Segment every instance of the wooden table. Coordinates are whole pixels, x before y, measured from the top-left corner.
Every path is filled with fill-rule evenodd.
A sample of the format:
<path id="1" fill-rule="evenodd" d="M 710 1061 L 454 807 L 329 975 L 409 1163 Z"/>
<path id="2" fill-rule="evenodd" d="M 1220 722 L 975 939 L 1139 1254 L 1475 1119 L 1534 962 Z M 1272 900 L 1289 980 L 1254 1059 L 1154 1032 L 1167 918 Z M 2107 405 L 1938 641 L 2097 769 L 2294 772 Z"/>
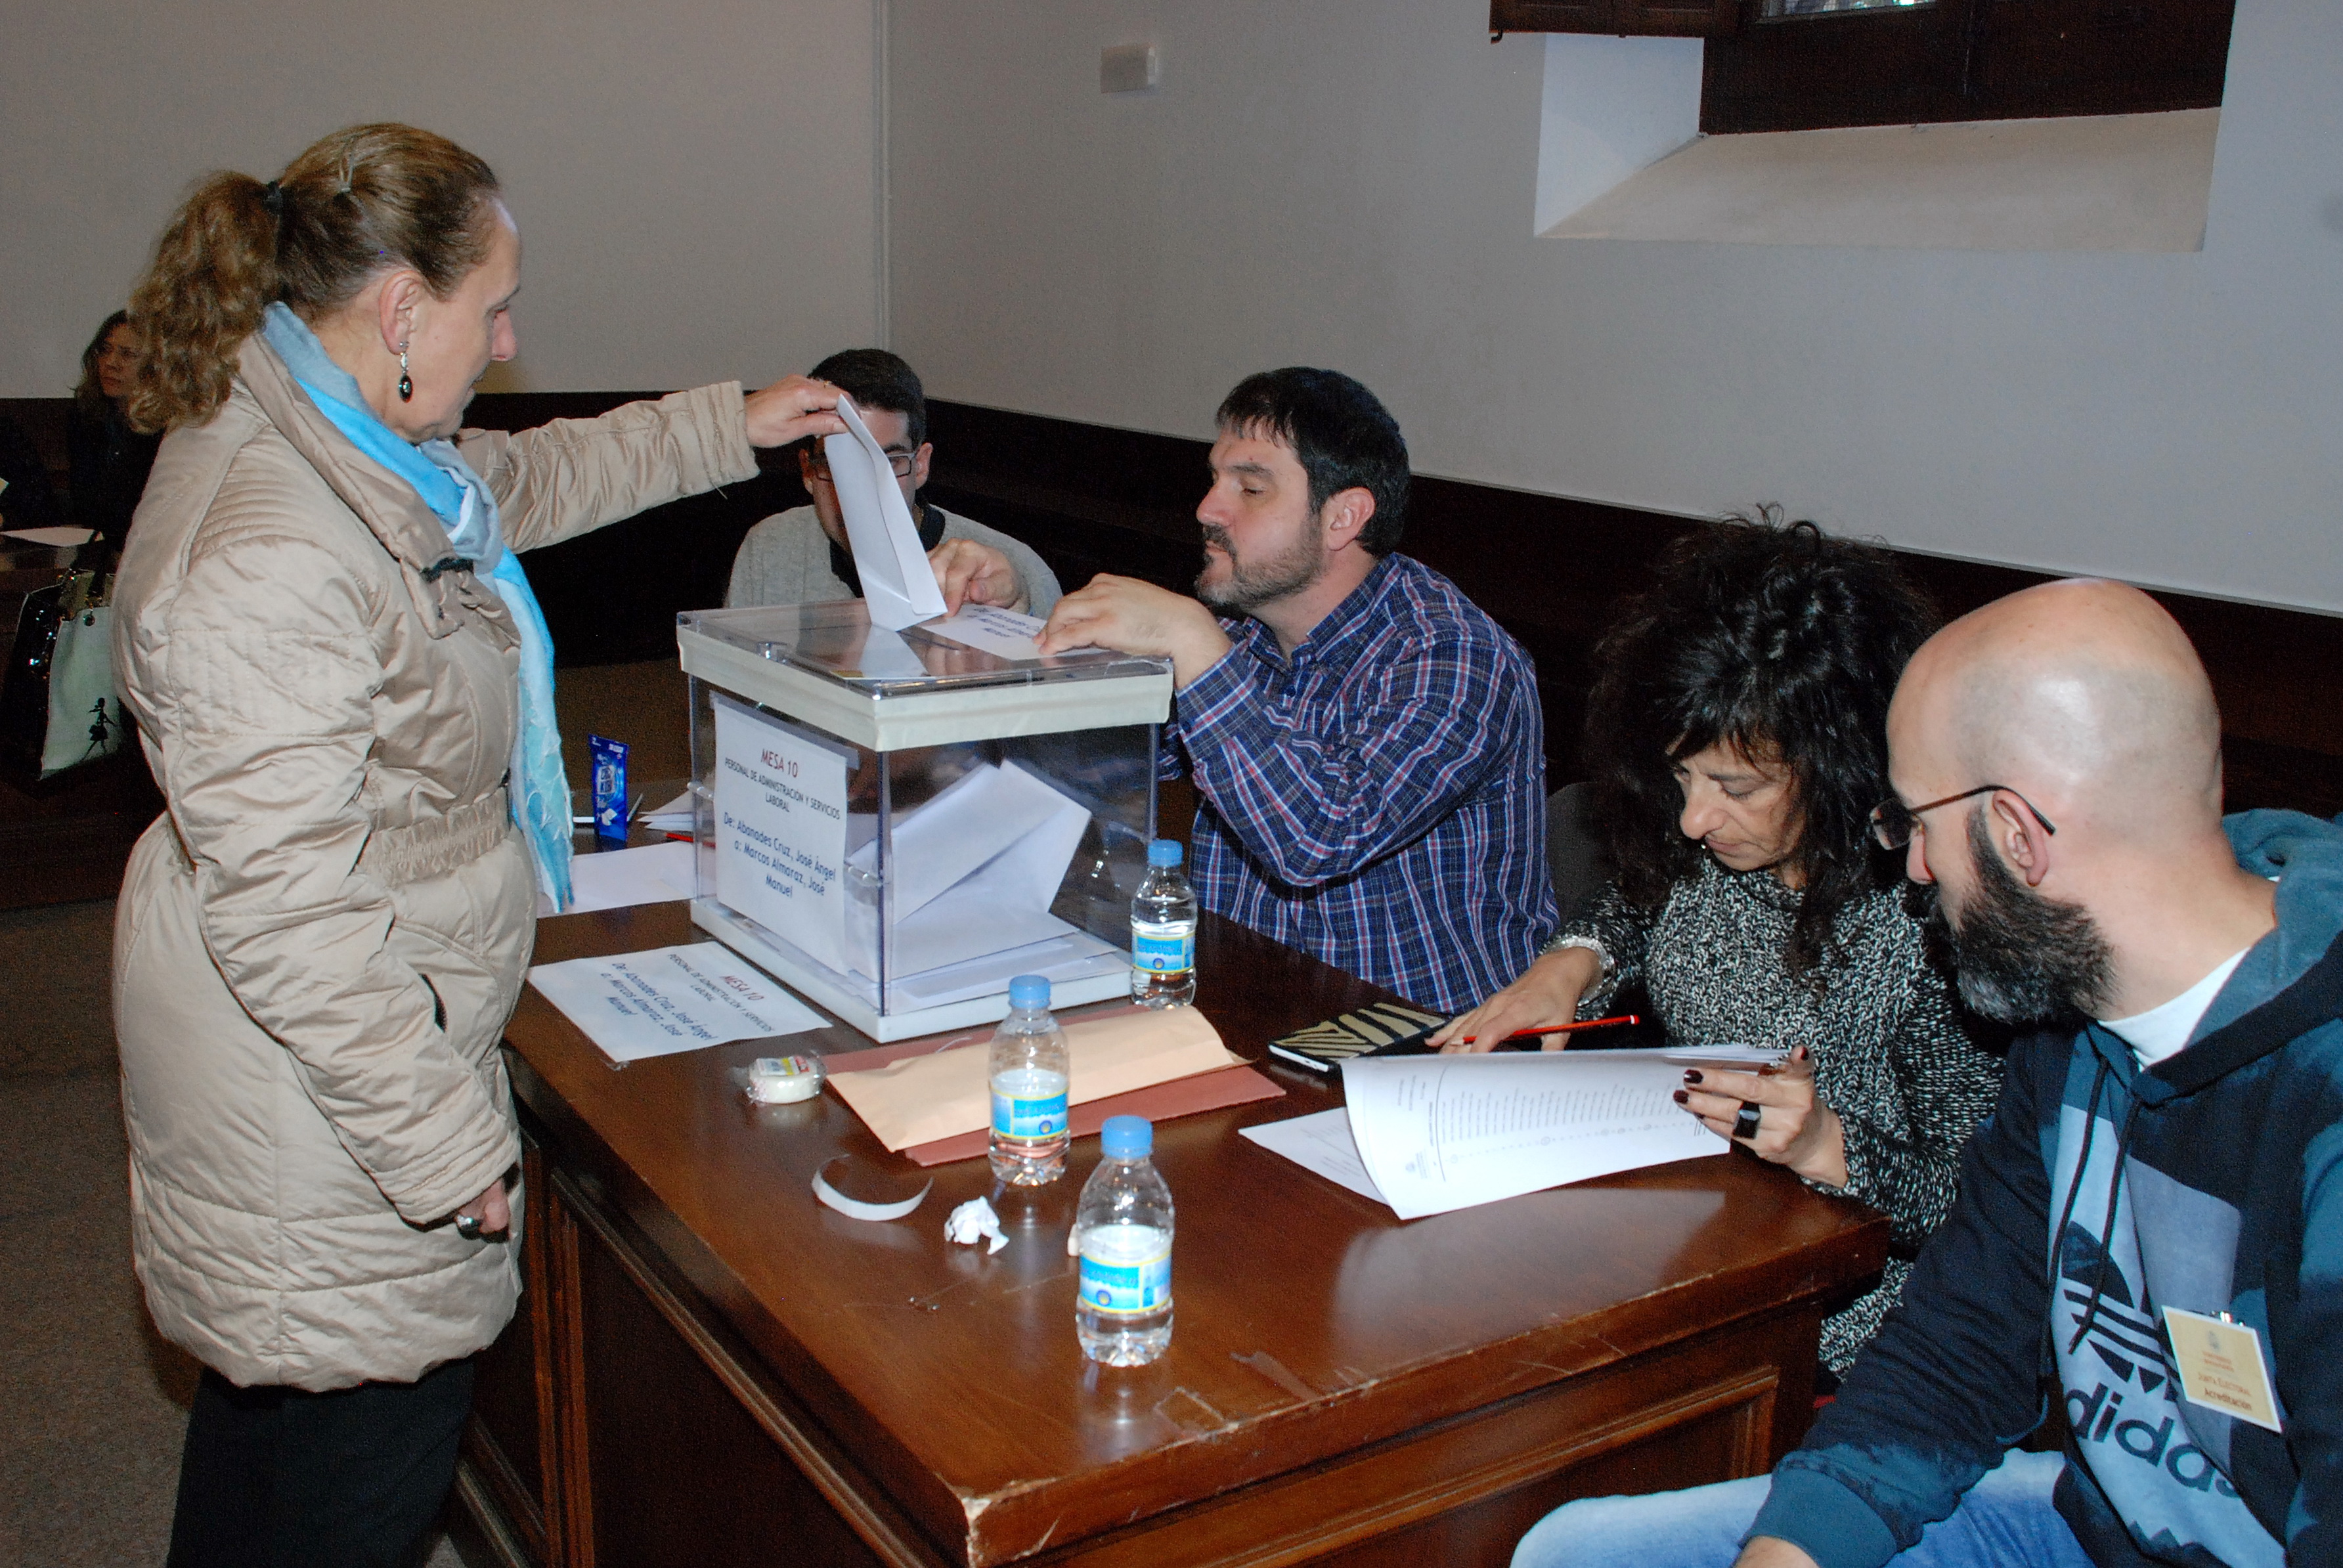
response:
<path id="1" fill-rule="evenodd" d="M 461 1489 L 511 1555 L 568 1564 L 1062 1564 L 1498 1563 L 1542 1512 L 1574 1495 L 1654 1489 L 1763 1472 L 1805 1430 L 1822 1311 L 1883 1265 L 1886 1222 L 1740 1154 L 1686 1162 L 1411 1222 L 1257 1148 L 1236 1130 L 1334 1104 L 1339 1088 L 1279 1067 L 1287 1096 L 1163 1123 L 1156 1153 L 1177 1202 L 1176 1332 L 1166 1357 L 1146 1369 L 1101 1369 L 1079 1356 L 1066 1231 L 1097 1141 L 1077 1143 L 1066 1179 L 1031 1196 L 996 1197 L 1011 1241 L 998 1256 L 942 1241 L 948 1210 L 992 1188 L 982 1160 L 936 1167 L 934 1191 L 907 1221 L 863 1224 L 816 1205 L 809 1188 L 817 1168 L 860 1195 L 908 1194 L 924 1176 L 882 1150 L 834 1093 L 798 1106 L 752 1107 L 732 1073 L 774 1044 L 744 1043 L 611 1068 L 578 1030 L 530 990 L 508 1031 L 516 1091 L 531 1131 L 524 1315 L 485 1361 Z M 1201 1007 L 1239 1052 L 1383 993 L 1240 928 L 1208 918 L 1200 938 Z M 539 962 L 690 940 L 682 904 L 544 920 Z M 869 1042 L 838 1025 L 787 1047 L 842 1051 Z"/>

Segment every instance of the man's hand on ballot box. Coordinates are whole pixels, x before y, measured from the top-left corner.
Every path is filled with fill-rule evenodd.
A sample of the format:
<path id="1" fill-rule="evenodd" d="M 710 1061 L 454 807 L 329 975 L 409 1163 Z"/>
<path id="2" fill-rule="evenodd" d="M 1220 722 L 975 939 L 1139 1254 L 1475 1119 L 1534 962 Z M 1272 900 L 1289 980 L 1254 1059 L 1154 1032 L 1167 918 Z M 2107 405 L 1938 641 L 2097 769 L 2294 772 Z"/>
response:
<path id="1" fill-rule="evenodd" d="M 998 608 L 1023 613 L 1029 602 L 1012 565 L 1000 550 L 974 540 L 946 538 L 928 557 L 949 614 L 955 614 L 966 604 Z"/>
<path id="2" fill-rule="evenodd" d="M 1184 689 L 1219 662 L 1232 647 L 1212 612 L 1198 600 L 1131 578 L 1101 574 L 1081 588 L 1061 598 L 1037 640 L 1045 654 L 1090 645 L 1142 656 L 1171 658 L 1174 667 L 1175 687 Z"/>

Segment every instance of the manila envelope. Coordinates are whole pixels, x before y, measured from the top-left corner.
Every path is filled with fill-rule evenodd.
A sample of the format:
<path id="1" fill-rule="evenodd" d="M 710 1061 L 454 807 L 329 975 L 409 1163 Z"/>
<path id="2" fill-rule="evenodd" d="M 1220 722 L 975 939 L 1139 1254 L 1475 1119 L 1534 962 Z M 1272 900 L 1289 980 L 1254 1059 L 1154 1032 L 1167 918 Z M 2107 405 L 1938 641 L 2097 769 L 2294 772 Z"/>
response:
<path id="1" fill-rule="evenodd" d="M 833 1074 L 829 1081 L 890 1152 L 988 1127 L 990 1118 L 987 1040 L 940 1052 L 902 1059 L 874 1069 Z M 1068 1025 L 1071 1103 L 1082 1103 L 1244 1063 L 1227 1050 L 1213 1027 L 1193 1008 L 1180 1007 L 1123 1013 Z"/>

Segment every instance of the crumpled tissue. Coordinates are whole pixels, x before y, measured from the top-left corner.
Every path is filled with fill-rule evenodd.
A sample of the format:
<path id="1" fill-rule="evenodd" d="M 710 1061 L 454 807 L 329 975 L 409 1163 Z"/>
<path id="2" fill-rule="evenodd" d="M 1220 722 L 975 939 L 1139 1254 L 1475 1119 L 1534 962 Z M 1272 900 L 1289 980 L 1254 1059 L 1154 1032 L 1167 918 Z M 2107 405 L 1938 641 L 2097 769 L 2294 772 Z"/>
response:
<path id="1" fill-rule="evenodd" d="M 999 1252 L 1007 1243 L 997 1215 L 986 1198 L 979 1197 L 958 1205 L 948 1214 L 945 1229 L 948 1241 L 974 1246 L 980 1238 L 989 1238 L 988 1255 Z"/>

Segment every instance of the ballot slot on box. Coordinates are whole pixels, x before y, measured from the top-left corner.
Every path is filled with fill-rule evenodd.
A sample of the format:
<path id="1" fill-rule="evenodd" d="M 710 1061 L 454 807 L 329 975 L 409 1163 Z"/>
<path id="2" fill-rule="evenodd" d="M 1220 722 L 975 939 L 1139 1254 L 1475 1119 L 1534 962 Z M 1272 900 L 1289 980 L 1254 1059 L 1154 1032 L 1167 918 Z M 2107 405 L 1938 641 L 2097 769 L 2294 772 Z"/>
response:
<path id="1" fill-rule="evenodd" d="M 1031 658 L 962 642 L 920 625 L 895 631 L 873 625 L 862 600 L 688 613 L 679 618 L 679 646 L 690 689 L 696 840 L 694 923 L 875 1039 L 885 1042 L 1001 1019 L 1012 974 L 1045 974 L 1061 1006 L 1128 994 L 1129 910 L 1155 829 L 1157 744 L 1172 690 L 1168 662 L 1092 649 Z"/>

